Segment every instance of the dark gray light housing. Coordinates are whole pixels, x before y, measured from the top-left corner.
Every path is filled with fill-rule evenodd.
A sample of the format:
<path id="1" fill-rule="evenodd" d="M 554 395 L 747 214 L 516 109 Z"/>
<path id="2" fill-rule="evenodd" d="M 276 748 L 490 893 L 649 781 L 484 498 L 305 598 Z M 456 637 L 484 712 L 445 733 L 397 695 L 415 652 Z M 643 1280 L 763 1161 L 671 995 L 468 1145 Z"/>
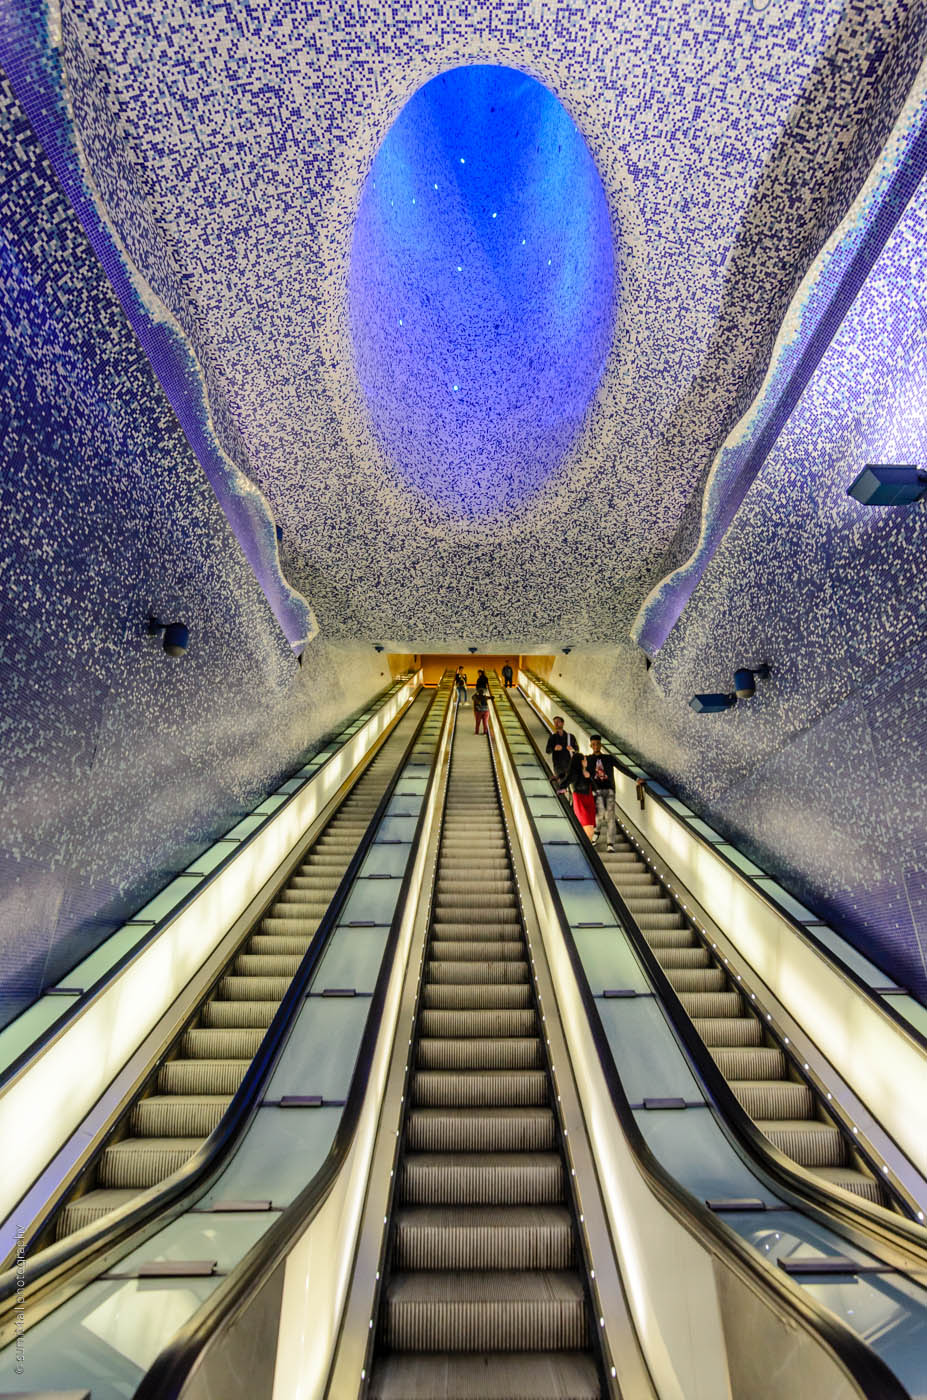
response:
<path id="1" fill-rule="evenodd" d="M 153 617 L 148 618 L 148 633 L 153 636 L 163 634 L 163 649 L 171 657 L 182 657 L 185 653 L 189 643 L 189 629 L 183 622 L 163 623 Z"/>
<path id="2" fill-rule="evenodd" d="M 912 465 L 867 465 L 847 490 L 847 494 L 864 505 L 882 507 L 907 505 L 919 500 L 927 493 L 927 473 Z"/>
<path id="3" fill-rule="evenodd" d="M 739 669 L 734 672 L 734 689 L 737 699 L 750 699 L 755 693 L 755 685 L 756 679 L 768 679 L 770 675 L 770 667 L 765 663 L 756 667 Z"/>
<path id="4" fill-rule="evenodd" d="M 700 693 L 693 696 L 689 703 L 690 708 L 697 713 L 717 713 L 731 709 L 736 704 L 737 698 L 735 694 L 712 693 Z"/>

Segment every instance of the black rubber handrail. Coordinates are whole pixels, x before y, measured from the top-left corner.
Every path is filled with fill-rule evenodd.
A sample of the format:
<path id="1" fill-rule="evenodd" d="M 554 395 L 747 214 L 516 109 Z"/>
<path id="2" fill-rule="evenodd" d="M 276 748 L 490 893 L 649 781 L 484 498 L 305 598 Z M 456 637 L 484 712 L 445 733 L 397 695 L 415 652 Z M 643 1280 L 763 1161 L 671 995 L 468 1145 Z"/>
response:
<path id="1" fill-rule="evenodd" d="M 780 1305 L 831 1348 L 868 1400 L 912 1400 L 908 1392 L 887 1365 L 858 1336 L 812 1298 L 792 1287 L 780 1272 L 762 1261 L 755 1252 L 673 1177 L 651 1151 L 636 1122 L 615 1063 L 553 875 L 504 728 L 500 723 L 523 807 L 548 886 L 552 904 L 583 1005 L 589 1029 L 618 1123 L 649 1187 L 680 1223 L 697 1239 L 711 1241 L 712 1248 L 734 1269 L 746 1274 L 765 1293 L 773 1293 Z M 522 720 L 512 705 L 511 712 L 520 724 Z"/>
<path id="2" fill-rule="evenodd" d="M 405 913 L 414 862 L 436 776 L 436 760 L 444 727 L 443 722 L 432 752 L 431 769 L 379 971 L 345 1104 L 330 1150 L 317 1172 L 287 1209 L 158 1356 L 136 1389 L 134 1400 L 177 1400 L 207 1346 L 221 1328 L 232 1323 L 252 1295 L 282 1262 L 323 1203 L 341 1169 L 351 1146 L 365 1098 L 400 930 Z M 447 683 L 445 697 L 450 703 L 453 687 Z M 436 703 L 445 687 L 441 684 L 432 703 Z"/>
<path id="3" fill-rule="evenodd" d="M 665 798 L 653 790 L 652 784 L 657 783 L 672 792 L 672 788 L 661 779 L 648 775 L 642 779 L 616 756 L 612 755 L 620 772 L 634 782 L 643 782 L 648 798 L 660 807 L 676 823 L 682 825 L 691 837 L 725 863 L 733 874 L 807 942 L 820 957 L 844 976 L 888 1019 L 922 1051 L 927 1052 L 927 1037 L 891 1006 L 891 999 L 872 987 L 847 963 L 815 935 L 812 929 L 798 920 L 722 851 L 669 806 Z M 588 726 L 594 725 L 608 734 L 608 727 L 599 725 L 590 715 L 562 697 L 549 685 L 531 672 L 526 670 L 533 683 L 565 708 L 571 709 Z M 612 735 L 609 741 L 623 748 L 623 744 Z M 906 988 L 898 987 L 903 994 L 912 995 Z M 526 702 L 535 708 L 529 696 L 525 695 Z M 826 925 L 826 920 L 816 915 L 819 922 Z M 698 820 L 708 821 L 694 813 Z M 779 879 L 771 875 L 764 876 L 770 879 Z"/>
<path id="4" fill-rule="evenodd" d="M 573 813 L 564 806 L 564 811 L 577 834 L 601 890 L 638 955 L 703 1088 L 713 1102 L 734 1146 L 747 1160 L 759 1158 L 768 1183 L 822 1223 L 832 1226 L 835 1220 L 852 1235 L 854 1242 L 871 1251 L 878 1245 L 902 1252 L 902 1258 L 891 1260 L 892 1268 L 923 1270 L 927 1267 L 927 1230 L 907 1215 L 912 1207 L 883 1177 L 864 1144 L 853 1138 L 839 1118 L 833 1119 L 848 1145 L 866 1160 L 873 1174 L 902 1206 L 905 1214 L 887 1215 L 884 1209 L 861 1198 L 845 1198 L 780 1151 L 762 1134 L 736 1097 L 689 1018 L 678 995 L 608 873 L 597 851 L 587 842 Z M 511 708 L 539 761 L 546 768 L 541 751 L 515 707 Z M 799 1061 L 788 1046 L 779 1046 L 805 1080 Z M 833 1116 L 816 1085 L 810 1084 L 826 1114 Z"/>
<path id="5" fill-rule="evenodd" d="M 236 842 L 235 846 L 159 920 L 155 921 L 133 946 L 74 1000 L 65 1004 L 60 1015 L 47 1027 L 8 1065 L 0 1071 L 0 1092 L 33 1060 L 38 1058 L 58 1035 L 90 1002 L 174 920 L 189 906 L 266 827 L 302 791 L 302 787 L 289 795 L 250 833 Z M 376 702 L 360 713 L 369 713 L 370 719 L 386 704 L 391 694 L 407 682 L 403 681 L 390 686 Z M 323 761 L 306 781 L 312 781 L 341 751 L 343 744 Z M 175 880 L 188 872 L 175 871 L 163 887 L 151 895 L 148 904 Z M 299 771 L 295 770 L 279 786 L 293 779 Z M 227 834 L 215 838 L 212 846 L 227 838 Z M 238 818 L 238 823 L 254 813 L 246 812 Z M 133 924 L 132 918 L 123 921 L 120 927 Z M 266 801 L 276 794 L 276 790 L 261 800 Z"/>
<path id="6" fill-rule="evenodd" d="M 78 1277 L 82 1286 L 84 1272 L 104 1254 L 109 1262 L 127 1237 L 157 1217 L 157 1228 L 167 1222 L 163 1218 L 169 1211 L 171 1220 L 183 1212 L 194 1192 L 201 1194 L 244 1132 L 258 1107 L 261 1091 L 279 1057 L 327 944 L 382 818 L 437 697 L 432 697 L 424 710 L 310 944 L 222 1120 L 188 1162 L 163 1183 L 149 1189 L 115 1211 L 0 1275 L 0 1330 L 11 1326 L 11 1313 Z M 103 1140 L 94 1156 L 106 1146 Z"/>

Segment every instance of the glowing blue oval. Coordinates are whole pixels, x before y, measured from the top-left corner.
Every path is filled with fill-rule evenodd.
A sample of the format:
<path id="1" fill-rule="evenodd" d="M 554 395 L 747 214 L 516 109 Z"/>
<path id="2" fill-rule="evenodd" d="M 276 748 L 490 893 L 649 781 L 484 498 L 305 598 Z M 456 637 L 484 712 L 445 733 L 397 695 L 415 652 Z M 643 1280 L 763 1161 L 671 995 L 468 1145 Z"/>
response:
<path id="1" fill-rule="evenodd" d="M 382 142 L 363 188 L 353 238 L 348 283 L 349 313 L 357 370 L 377 435 L 395 469 L 434 498 L 469 517 L 510 506 L 538 489 L 564 458 L 582 424 L 610 347 L 615 298 L 612 232 L 605 191 L 589 150 L 575 124 L 552 92 L 517 70 L 481 65 L 457 68 L 429 82 L 410 99 Z"/>

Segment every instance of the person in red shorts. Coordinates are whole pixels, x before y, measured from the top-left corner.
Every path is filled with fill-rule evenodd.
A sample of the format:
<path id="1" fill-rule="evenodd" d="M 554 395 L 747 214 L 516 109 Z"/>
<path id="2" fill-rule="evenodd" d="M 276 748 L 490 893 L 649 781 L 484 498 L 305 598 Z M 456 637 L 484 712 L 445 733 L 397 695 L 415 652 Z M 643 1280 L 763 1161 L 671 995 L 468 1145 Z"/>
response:
<path id="1" fill-rule="evenodd" d="M 596 808 L 589 756 L 578 752 L 573 754 L 569 772 L 569 779 L 573 793 L 573 809 L 588 838 L 592 840 L 596 819 Z"/>

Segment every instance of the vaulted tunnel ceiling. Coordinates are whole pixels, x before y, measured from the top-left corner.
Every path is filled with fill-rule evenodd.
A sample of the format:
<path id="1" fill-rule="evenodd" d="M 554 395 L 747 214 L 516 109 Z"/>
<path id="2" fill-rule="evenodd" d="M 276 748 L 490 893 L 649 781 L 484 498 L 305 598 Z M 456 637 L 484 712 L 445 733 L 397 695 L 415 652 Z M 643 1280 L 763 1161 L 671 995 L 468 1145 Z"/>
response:
<path id="1" fill-rule="evenodd" d="M 233 518 L 254 482 L 284 533 L 279 558 L 287 582 L 310 602 L 325 635 L 390 638 L 420 647 L 500 640 L 529 647 L 555 637 L 593 645 L 626 633 L 646 594 L 694 540 L 703 484 L 714 455 L 760 389 L 778 331 L 803 275 L 853 201 L 888 138 L 924 52 L 923 10 L 911 3 L 685 7 L 661 3 L 575 7 L 479 3 L 454 16 L 428 6 L 385 20 L 377 7 L 206 4 L 92 0 L 62 7 L 60 49 L 85 182 L 135 281 L 137 318 L 168 319 L 181 333 L 205 392 L 201 426 L 243 476 L 214 484 Z M 490 364 L 486 315 L 475 323 L 469 363 L 486 374 L 468 410 L 455 403 L 446 350 L 475 303 L 447 300 L 453 244 L 480 261 L 494 320 L 508 336 L 501 359 Z M 550 298 L 490 250 L 478 219 L 496 211 L 510 236 L 517 224 L 550 249 L 559 291 Z M 386 218 L 376 224 L 373 183 L 379 168 L 396 197 L 448 180 L 457 161 L 453 190 L 400 229 L 403 256 L 391 256 Z M 510 91 L 483 71 L 450 115 L 419 89 L 467 65 L 494 65 L 532 76 Z M 400 307 L 419 306 L 428 278 L 442 314 L 392 349 L 385 329 Z M 512 372 L 522 351 L 524 380 L 503 424 L 491 410 L 493 375 Z M 276 568 L 272 531 L 248 552 L 259 576 Z M 581 283 L 566 333 L 555 321 Z M 181 376 L 151 355 L 164 384 Z"/>

